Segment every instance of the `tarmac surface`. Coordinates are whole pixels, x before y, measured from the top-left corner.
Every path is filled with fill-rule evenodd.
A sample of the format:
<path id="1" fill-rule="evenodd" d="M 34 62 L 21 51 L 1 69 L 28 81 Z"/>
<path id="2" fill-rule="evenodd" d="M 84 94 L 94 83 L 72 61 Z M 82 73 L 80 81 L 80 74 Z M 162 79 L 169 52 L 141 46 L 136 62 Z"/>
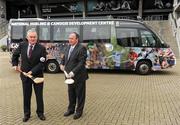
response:
<path id="1" fill-rule="evenodd" d="M 64 77 L 63 73 L 51 74 L 45 73 L 44 97 L 46 122 L 39 120 L 36 114 L 36 103 L 34 93 L 34 91 L 32 95 L 31 106 L 31 116 L 30 120 L 26 123 L 22 122 L 23 115 L 22 96 L 22 88 L 21 81 L 19 77 L 19 73 L 15 72 L 12 68 L 9 62 L 9 56 L 7 52 L 0 52 L 0 121 L 0 125 L 23 125 L 21 124 L 30 125 L 180 125 L 180 60 L 177 60 L 177 65 L 173 68 L 161 71 L 155 72 L 151 74 L 146 76 L 138 75 L 134 72 L 120 72 L 110 73 L 96 72 L 98 73 L 90 72 L 89 74 L 90 78 L 87 82 L 87 91 L 86 102 L 84 111 L 83 115 L 80 119 L 76 120 L 73 119 L 73 115 L 66 117 L 62 116 L 67 109 L 68 102 L 67 93 L 67 87 L 64 83 Z"/>

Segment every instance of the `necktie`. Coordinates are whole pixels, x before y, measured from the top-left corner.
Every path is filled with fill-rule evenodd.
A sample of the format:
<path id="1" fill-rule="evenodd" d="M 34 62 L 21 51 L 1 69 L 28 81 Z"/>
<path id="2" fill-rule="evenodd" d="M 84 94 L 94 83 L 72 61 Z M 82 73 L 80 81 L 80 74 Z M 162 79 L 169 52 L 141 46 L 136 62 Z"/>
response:
<path id="1" fill-rule="evenodd" d="M 33 47 L 33 45 L 31 45 L 29 49 L 29 53 L 28 54 L 29 58 L 31 58 Z"/>
<path id="2" fill-rule="evenodd" d="M 73 47 L 70 47 L 68 55 L 68 59 L 69 59 L 73 50 Z"/>

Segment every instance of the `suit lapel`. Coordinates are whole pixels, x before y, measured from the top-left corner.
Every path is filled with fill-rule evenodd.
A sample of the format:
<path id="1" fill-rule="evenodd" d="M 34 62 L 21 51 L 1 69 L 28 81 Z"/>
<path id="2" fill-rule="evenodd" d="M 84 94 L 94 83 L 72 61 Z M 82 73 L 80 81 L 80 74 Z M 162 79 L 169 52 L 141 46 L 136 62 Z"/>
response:
<path id="1" fill-rule="evenodd" d="M 68 59 L 68 52 L 69 54 L 70 45 L 69 45 L 67 50 L 68 50 L 67 52 L 66 50 L 65 57 L 65 61 L 67 65 Z"/>
<path id="2" fill-rule="evenodd" d="M 26 46 L 25 53 L 26 58 L 29 62 L 28 53 L 28 44 L 29 46 L 28 42 L 24 45 Z"/>
<path id="3" fill-rule="evenodd" d="M 68 57 L 70 46 L 68 46 L 68 51 L 67 51 L 65 56 L 66 60 L 65 58 L 66 62 L 66 65 L 73 57 L 74 59 L 75 53 L 76 53 L 78 49 L 79 43 L 78 43 L 73 50 L 68 60 Z"/>

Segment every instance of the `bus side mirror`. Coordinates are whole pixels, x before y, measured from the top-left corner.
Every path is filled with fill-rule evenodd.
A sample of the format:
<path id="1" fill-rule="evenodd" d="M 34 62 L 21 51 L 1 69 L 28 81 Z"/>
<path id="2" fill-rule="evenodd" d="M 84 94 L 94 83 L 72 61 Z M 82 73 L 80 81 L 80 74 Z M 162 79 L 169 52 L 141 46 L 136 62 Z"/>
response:
<path id="1" fill-rule="evenodd" d="M 166 43 L 162 43 L 162 47 L 169 48 L 170 46 L 170 45 Z"/>
<path id="2" fill-rule="evenodd" d="M 166 46 L 167 47 L 168 47 L 169 49 L 170 45 L 166 43 L 165 42 Z"/>

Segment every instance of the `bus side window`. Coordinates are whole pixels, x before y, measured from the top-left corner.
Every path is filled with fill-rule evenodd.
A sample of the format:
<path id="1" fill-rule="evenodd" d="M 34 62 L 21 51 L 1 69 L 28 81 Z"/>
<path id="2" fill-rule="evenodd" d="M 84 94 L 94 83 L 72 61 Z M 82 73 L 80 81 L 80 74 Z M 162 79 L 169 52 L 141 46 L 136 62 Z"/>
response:
<path id="1" fill-rule="evenodd" d="M 123 32 L 120 32 L 117 37 L 117 41 L 118 45 L 126 47 L 130 46 L 129 39 L 128 41 L 127 33 Z"/>
<path id="2" fill-rule="evenodd" d="M 53 41 L 60 42 L 64 42 L 68 41 L 68 37 L 71 32 L 77 32 L 79 35 L 80 31 L 80 27 L 78 26 L 66 26 L 58 25 L 54 25 L 52 29 L 53 29 L 53 34 L 52 32 L 53 36 Z"/>
<path id="3" fill-rule="evenodd" d="M 39 36 L 39 40 L 50 40 L 50 26 L 40 26 Z"/>
<path id="4" fill-rule="evenodd" d="M 19 40 L 24 38 L 26 36 L 23 36 L 23 26 L 12 26 L 12 33 L 11 31 L 12 35 L 11 33 L 12 39 Z"/>
<path id="5" fill-rule="evenodd" d="M 55 41 L 60 40 L 60 27 L 58 26 L 54 26 L 53 29 L 53 40 Z"/>
<path id="6" fill-rule="evenodd" d="M 83 39 L 84 41 L 82 42 L 91 43 L 102 43 L 100 44 L 106 43 L 110 43 L 111 30 L 110 32 L 109 28 L 110 30 L 110 26 L 108 25 L 84 25 L 83 28 Z"/>
<path id="7" fill-rule="evenodd" d="M 148 31 L 144 30 L 141 30 L 140 32 L 141 36 L 141 40 L 143 48 L 144 46 L 147 47 L 156 47 L 156 41 L 152 33 Z"/>
<path id="8" fill-rule="evenodd" d="M 133 44 L 133 47 L 139 47 L 139 42 L 138 37 L 132 37 L 131 40 Z"/>
<path id="9" fill-rule="evenodd" d="M 146 36 L 142 36 L 141 38 L 142 42 L 142 46 L 144 47 L 148 46 L 148 42 L 146 38 Z"/>
<path id="10" fill-rule="evenodd" d="M 33 29 L 37 31 L 37 26 L 26 26 L 25 28 L 26 32 L 25 33 L 25 38 L 27 34 L 26 34 L 28 30 Z"/>
<path id="11" fill-rule="evenodd" d="M 121 46 L 126 46 L 122 43 L 124 43 L 122 39 L 120 38 L 117 39 L 117 44 Z"/>
<path id="12" fill-rule="evenodd" d="M 65 40 L 68 40 L 69 34 L 73 32 L 75 32 L 79 34 L 80 34 L 80 26 L 64 26 L 64 31 L 63 29 L 64 35 L 62 38 L 64 37 Z"/>
<path id="13" fill-rule="evenodd" d="M 26 41 L 27 41 L 26 35 L 27 37 L 27 31 L 33 29 L 36 31 L 37 31 L 38 34 L 37 26 L 25 26 L 25 33 L 23 33 L 24 37 L 23 36 L 24 39 L 22 40 Z M 39 33 L 38 35 L 38 40 L 39 38 Z"/>
<path id="14" fill-rule="evenodd" d="M 116 28 L 117 43 L 119 45 L 125 47 L 138 47 L 139 45 L 138 34 L 137 29 L 127 28 Z"/>

